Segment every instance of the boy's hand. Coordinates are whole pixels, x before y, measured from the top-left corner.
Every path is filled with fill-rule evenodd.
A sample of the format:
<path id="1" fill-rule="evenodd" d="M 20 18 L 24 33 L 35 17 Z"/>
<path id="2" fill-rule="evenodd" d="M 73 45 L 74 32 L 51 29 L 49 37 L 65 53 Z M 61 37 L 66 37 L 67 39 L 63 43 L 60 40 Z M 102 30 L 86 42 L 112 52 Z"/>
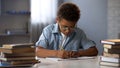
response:
<path id="1" fill-rule="evenodd" d="M 68 58 L 74 58 L 78 57 L 78 52 L 72 51 L 59 50 L 57 53 L 57 57 L 65 59 Z"/>
<path id="2" fill-rule="evenodd" d="M 78 52 L 74 51 L 71 51 L 70 50 L 69 55 L 71 58 L 75 58 L 79 57 Z"/>
<path id="3" fill-rule="evenodd" d="M 69 51 L 62 50 L 58 50 L 57 55 L 57 57 L 62 58 L 64 59 L 69 58 Z"/>

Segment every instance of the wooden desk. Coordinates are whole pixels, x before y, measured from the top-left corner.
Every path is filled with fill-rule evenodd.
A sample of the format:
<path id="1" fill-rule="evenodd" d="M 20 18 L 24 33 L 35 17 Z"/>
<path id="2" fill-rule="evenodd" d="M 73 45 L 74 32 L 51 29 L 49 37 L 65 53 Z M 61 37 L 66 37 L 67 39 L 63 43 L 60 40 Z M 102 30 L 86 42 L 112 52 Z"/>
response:
<path id="1" fill-rule="evenodd" d="M 113 67 L 103 66 L 99 65 L 99 57 L 95 57 L 94 59 L 86 59 L 76 60 L 72 60 L 60 61 L 56 61 L 58 62 L 46 59 L 40 59 L 41 61 L 41 63 L 36 64 L 31 68 L 120 68 L 118 67 Z"/>

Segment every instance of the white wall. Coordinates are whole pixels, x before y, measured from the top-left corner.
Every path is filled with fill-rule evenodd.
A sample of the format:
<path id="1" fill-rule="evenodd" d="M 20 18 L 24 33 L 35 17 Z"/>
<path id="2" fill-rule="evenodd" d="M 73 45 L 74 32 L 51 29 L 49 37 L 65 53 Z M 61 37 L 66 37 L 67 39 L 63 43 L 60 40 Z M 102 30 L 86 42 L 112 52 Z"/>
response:
<path id="1" fill-rule="evenodd" d="M 38 42 L 39 37 L 41 34 L 43 28 L 49 24 L 54 23 L 55 23 L 56 13 L 57 5 L 56 7 L 57 3 L 57 0 L 31 0 L 31 31 L 30 29 L 31 33 L 31 41 L 36 43 L 37 40 Z"/>
<path id="2" fill-rule="evenodd" d="M 89 38 L 96 42 L 98 50 L 99 50 L 99 54 L 101 54 L 103 50 L 102 43 L 101 45 L 100 40 L 108 38 L 107 37 L 107 0 L 63 0 L 66 2 L 72 2 L 77 4 L 81 10 L 81 17 L 78 23 L 79 27 L 83 29 Z"/>
<path id="3" fill-rule="evenodd" d="M 108 0 L 108 38 L 120 38 L 120 0 Z"/>

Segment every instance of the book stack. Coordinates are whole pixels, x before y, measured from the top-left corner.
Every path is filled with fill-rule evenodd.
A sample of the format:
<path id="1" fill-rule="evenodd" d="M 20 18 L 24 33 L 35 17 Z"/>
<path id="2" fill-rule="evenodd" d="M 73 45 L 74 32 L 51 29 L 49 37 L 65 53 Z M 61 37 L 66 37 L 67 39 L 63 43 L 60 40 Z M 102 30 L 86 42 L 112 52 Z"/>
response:
<path id="1" fill-rule="evenodd" d="M 120 39 L 108 39 L 104 40 L 101 40 L 101 42 L 103 45 L 104 49 L 103 54 L 100 58 L 101 58 L 100 61 L 100 65 L 112 66 L 119 67 L 120 67 Z"/>
<path id="2" fill-rule="evenodd" d="M 8 66 L 30 66 L 34 65 L 34 64 L 39 62 L 39 61 L 35 59 L 35 51 L 34 44 L 32 43 L 24 43 L 20 44 L 3 44 L 2 48 L 1 46 L 0 49 L 1 54 L 0 57 L 1 65 Z"/>

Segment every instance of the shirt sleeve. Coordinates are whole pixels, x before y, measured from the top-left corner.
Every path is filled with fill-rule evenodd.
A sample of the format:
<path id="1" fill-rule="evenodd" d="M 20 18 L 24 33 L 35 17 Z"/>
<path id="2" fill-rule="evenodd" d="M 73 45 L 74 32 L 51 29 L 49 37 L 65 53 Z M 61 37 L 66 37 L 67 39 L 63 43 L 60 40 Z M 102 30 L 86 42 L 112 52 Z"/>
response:
<path id="1" fill-rule="evenodd" d="M 82 33 L 81 44 L 83 49 L 87 49 L 96 45 L 95 42 L 87 38 L 85 33 L 82 31 Z"/>
<path id="2" fill-rule="evenodd" d="M 43 31 L 40 37 L 39 36 L 39 40 L 36 42 L 36 46 L 40 46 L 44 48 L 47 48 L 48 41 L 47 40 L 47 34 L 50 34 L 48 33 L 47 33 L 46 29 L 43 29 Z"/>

